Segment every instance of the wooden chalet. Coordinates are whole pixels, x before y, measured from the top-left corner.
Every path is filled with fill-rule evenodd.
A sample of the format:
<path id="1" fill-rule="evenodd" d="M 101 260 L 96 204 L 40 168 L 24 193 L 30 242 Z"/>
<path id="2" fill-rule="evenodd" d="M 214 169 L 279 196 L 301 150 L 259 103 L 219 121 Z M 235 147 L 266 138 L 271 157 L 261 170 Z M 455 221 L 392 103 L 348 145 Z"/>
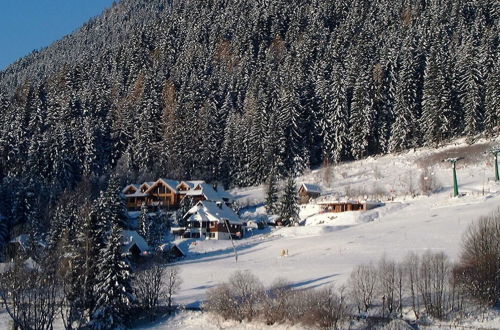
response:
<path id="1" fill-rule="evenodd" d="M 303 183 L 300 187 L 298 191 L 299 199 L 299 204 L 306 204 L 310 202 L 310 200 L 320 197 L 322 192 L 320 187 L 317 185 L 305 183 Z"/>
<path id="2" fill-rule="evenodd" d="M 362 201 L 347 200 L 345 201 L 328 201 L 317 203 L 321 206 L 322 212 L 327 213 L 325 212 L 336 213 L 352 211 L 366 211 L 374 208 L 379 206 L 379 203 Z"/>
<path id="3" fill-rule="evenodd" d="M 187 196 L 191 198 L 196 202 L 207 200 L 219 202 L 220 201 L 230 205 L 233 201 L 233 197 L 222 188 L 216 188 L 212 185 L 200 180 L 196 181 L 179 181 L 163 178 L 161 178 L 154 182 L 146 182 L 142 184 L 129 184 L 122 190 L 122 194 L 126 200 L 127 208 L 131 211 L 135 211 L 139 210 L 143 204 L 153 208 L 160 208 L 168 210 L 175 210 L 180 206 L 180 202 Z"/>
<path id="4" fill-rule="evenodd" d="M 134 184 L 130 184 L 122 190 L 122 194 L 125 198 L 127 207 L 129 210 L 140 209 L 143 203 L 147 204 L 147 200 L 148 194 L 145 193 L 145 191 L 141 191 L 141 187 L 145 184 L 142 185 Z"/>
<path id="5" fill-rule="evenodd" d="M 206 201 L 199 201 L 195 206 L 188 211 L 184 217 L 184 219 L 188 225 L 184 235 L 185 238 L 199 238 L 220 240 L 233 238 L 234 239 L 238 239 L 243 237 L 243 222 L 235 212 L 223 202 Z"/>

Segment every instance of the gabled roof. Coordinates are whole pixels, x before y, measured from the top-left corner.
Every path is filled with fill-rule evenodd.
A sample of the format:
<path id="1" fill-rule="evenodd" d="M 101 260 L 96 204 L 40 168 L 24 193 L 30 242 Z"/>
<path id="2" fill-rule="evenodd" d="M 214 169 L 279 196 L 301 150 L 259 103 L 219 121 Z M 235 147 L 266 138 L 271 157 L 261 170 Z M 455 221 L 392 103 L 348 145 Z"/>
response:
<path id="1" fill-rule="evenodd" d="M 176 193 L 177 192 L 177 188 L 176 187 L 178 186 L 179 182 L 175 180 L 163 178 L 159 178 L 154 184 L 150 186 L 146 192 L 147 193 L 149 193 L 152 188 L 156 186 L 160 183 L 162 183 L 167 186 L 174 192 Z"/>
<path id="2" fill-rule="evenodd" d="M 186 213 L 185 217 L 186 221 L 198 222 L 202 221 L 206 222 L 215 221 L 219 222 L 227 220 L 232 224 L 241 224 L 243 223 L 239 216 L 230 208 L 226 204 L 221 202 L 205 201 L 200 201 L 192 208 Z"/>
<path id="3" fill-rule="evenodd" d="M 223 201 L 223 196 L 216 191 L 211 184 L 204 183 L 200 183 L 195 187 L 199 187 L 201 189 L 196 190 L 190 189 L 186 194 L 186 195 L 191 196 L 204 196 L 206 200 L 211 201 Z"/>
<path id="4" fill-rule="evenodd" d="M 176 188 L 177 188 L 182 184 L 184 184 L 190 188 L 188 189 L 192 189 L 194 188 L 198 185 L 206 182 L 203 180 L 183 180 L 181 181 L 180 181 Z"/>
<path id="5" fill-rule="evenodd" d="M 132 188 L 136 191 L 138 191 L 140 189 L 140 185 L 138 184 L 131 184 L 127 185 L 124 189 L 123 187 L 122 193 L 124 194 L 131 188 Z"/>
<path id="6" fill-rule="evenodd" d="M 317 185 L 307 183 L 303 183 L 300 189 L 304 189 L 306 192 L 317 193 L 321 194 L 322 190 L 320 189 L 322 188 Z"/>
<path id="7" fill-rule="evenodd" d="M 123 230 L 121 234 L 122 236 L 123 251 L 125 252 L 129 252 L 131 248 L 135 245 L 143 252 L 149 250 L 150 248 L 146 241 L 144 239 L 140 234 L 135 231 L 129 230 Z"/>

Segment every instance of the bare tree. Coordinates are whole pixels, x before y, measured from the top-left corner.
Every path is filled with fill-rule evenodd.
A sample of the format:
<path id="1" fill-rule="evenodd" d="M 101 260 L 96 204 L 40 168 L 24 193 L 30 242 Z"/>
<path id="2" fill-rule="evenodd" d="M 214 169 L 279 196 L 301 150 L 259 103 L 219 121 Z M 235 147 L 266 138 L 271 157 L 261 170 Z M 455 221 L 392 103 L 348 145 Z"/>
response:
<path id="1" fill-rule="evenodd" d="M 167 267 L 165 273 L 166 277 L 165 284 L 166 287 L 165 290 L 167 302 L 167 306 L 171 312 L 173 302 L 173 296 L 179 289 L 182 283 L 182 280 L 180 276 L 180 269 L 174 266 L 172 267 Z"/>
<path id="2" fill-rule="evenodd" d="M 165 267 L 156 263 L 154 264 L 150 264 L 137 272 L 133 281 L 134 292 L 140 307 L 146 311 L 150 312 L 154 312 L 158 305 L 160 298 L 167 295 L 167 271 Z"/>
<path id="3" fill-rule="evenodd" d="M 259 303 L 263 300 L 264 287 L 258 278 L 250 272 L 237 271 L 229 278 L 229 284 L 235 301 L 237 301 L 236 307 L 237 305 L 238 315 L 251 321 L 256 314 Z"/>
<path id="4" fill-rule="evenodd" d="M 14 326 L 24 329 L 43 330 L 52 329 L 52 325 L 58 308 L 59 290 L 57 278 L 55 272 L 48 269 L 40 269 L 38 265 L 29 265 L 17 259 L 14 263 L 11 269 L 2 275 L 1 280 L 0 297 L 6 307 L 7 312 L 14 322 Z"/>
<path id="5" fill-rule="evenodd" d="M 447 312 L 449 293 L 449 287 L 451 271 L 451 265 L 446 255 L 441 252 L 435 253 L 427 252 L 422 256 L 419 271 L 418 283 L 417 286 L 427 313 L 438 318 L 443 318 Z"/>
<path id="6" fill-rule="evenodd" d="M 403 263 L 403 266 L 405 270 L 405 279 L 407 291 L 411 298 L 412 310 L 417 320 L 419 319 L 420 313 L 420 302 L 417 285 L 419 269 L 420 257 L 415 253 L 408 254 Z"/>
<path id="7" fill-rule="evenodd" d="M 382 297 L 382 312 L 383 316 L 390 316 L 393 312 L 395 308 L 396 304 L 396 288 L 397 284 L 396 273 L 396 262 L 388 260 L 383 256 L 379 262 L 377 271 L 378 281 L 378 292 Z M 388 310 L 386 315 L 385 310 Z"/>
<path id="8" fill-rule="evenodd" d="M 377 272 L 375 268 L 372 264 L 357 265 L 351 273 L 348 286 L 350 291 L 351 296 L 357 306 L 359 312 L 363 311 L 367 312 L 372 305 L 375 293 L 377 277 Z"/>

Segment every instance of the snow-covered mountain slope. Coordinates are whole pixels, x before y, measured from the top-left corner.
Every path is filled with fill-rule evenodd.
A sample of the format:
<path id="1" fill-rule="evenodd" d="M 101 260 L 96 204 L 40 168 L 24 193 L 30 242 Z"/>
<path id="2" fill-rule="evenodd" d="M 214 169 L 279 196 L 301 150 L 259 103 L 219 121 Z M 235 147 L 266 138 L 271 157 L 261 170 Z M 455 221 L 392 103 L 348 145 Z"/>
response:
<path id="1" fill-rule="evenodd" d="M 276 229 L 254 230 L 252 236 L 236 242 L 238 260 L 236 261 L 230 241 L 202 241 L 186 240 L 179 243 L 189 252 L 188 258 L 178 262 L 184 282 L 177 298 L 178 303 L 189 305 L 199 305 L 205 298 L 205 291 L 225 280 L 236 270 L 247 270 L 253 272 L 267 285 L 279 276 L 293 282 L 298 288 L 319 287 L 329 284 L 343 285 L 355 265 L 362 263 L 375 262 L 383 255 L 398 260 L 404 258 L 409 251 L 421 252 L 428 250 L 443 251 L 454 260 L 459 256 L 461 237 L 469 224 L 500 207 L 500 183 L 493 182 L 494 170 L 492 156 L 484 153 L 492 144 L 481 144 L 467 146 L 460 142 L 437 150 L 423 149 L 397 155 L 392 155 L 339 165 L 333 168 L 333 178 L 329 184 L 322 179 L 326 177 L 323 169 L 312 171 L 296 181 L 320 184 L 329 194 L 343 196 L 347 193 L 369 199 L 379 198 L 386 205 L 366 212 L 329 213 L 319 214 L 317 206 L 309 205 L 301 207 L 301 215 L 305 222 L 305 226 Z M 234 190 L 243 205 L 259 205 L 244 215 L 250 219 L 263 213 L 264 186 Z M 452 198 L 452 172 L 449 164 L 440 160 L 456 154 L 463 155 L 464 159 L 457 167 L 461 197 Z M 194 322 L 191 317 L 175 319 L 177 323 L 167 322 L 159 327 L 174 328 Z M 427 196 L 419 194 L 420 186 L 426 182 L 432 181 L 435 192 Z M 279 257 L 283 249 L 288 251 L 288 257 Z"/>

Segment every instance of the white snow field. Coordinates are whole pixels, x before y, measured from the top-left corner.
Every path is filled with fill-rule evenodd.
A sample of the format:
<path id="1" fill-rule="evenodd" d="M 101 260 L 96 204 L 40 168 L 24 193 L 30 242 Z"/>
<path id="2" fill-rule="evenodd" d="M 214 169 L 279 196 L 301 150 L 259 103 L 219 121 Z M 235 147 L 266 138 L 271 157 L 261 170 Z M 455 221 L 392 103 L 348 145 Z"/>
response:
<path id="1" fill-rule="evenodd" d="M 289 280 L 298 288 L 313 288 L 334 284 L 338 286 L 344 284 L 354 266 L 361 263 L 376 262 L 382 255 L 400 261 L 409 251 L 422 252 L 428 250 L 443 251 L 454 260 L 459 256 L 461 237 L 469 224 L 500 207 L 500 184 L 494 182 L 493 156 L 484 153 L 492 144 L 477 144 L 469 147 L 461 141 L 437 150 L 422 149 L 397 155 L 389 155 L 335 166 L 330 186 L 321 179 L 326 177 L 323 169 L 311 172 L 298 179 L 297 183 L 306 182 L 319 184 L 329 193 L 344 196 L 346 192 L 370 199 L 377 195 L 385 205 L 365 212 L 328 213 L 318 214 L 319 207 L 310 204 L 301 207 L 301 217 L 306 225 L 289 228 L 254 230 L 252 236 L 235 242 L 238 256 L 237 263 L 230 241 L 180 240 L 180 245 L 188 254 L 187 258 L 177 263 L 181 270 L 183 285 L 176 298 L 177 303 L 188 306 L 197 306 L 203 303 L 206 290 L 226 280 L 236 269 L 252 272 L 267 284 L 280 277 Z M 157 329 L 258 329 L 266 326 L 259 324 L 237 324 L 230 322 L 221 323 L 204 313 L 183 312 L 173 318 L 149 327 Z M 243 215 L 249 219 L 257 217 L 263 212 L 264 187 L 234 190 L 243 205 L 258 205 Z M 461 197 L 452 197 L 452 173 L 450 164 L 440 160 L 457 154 L 467 157 L 456 165 Z M 437 191 L 428 196 L 417 196 L 422 168 L 428 166 L 428 172 L 422 178 L 422 182 L 433 181 Z M 478 323 L 472 318 L 469 326 L 500 327 L 500 316 L 496 312 Z M 280 257 L 282 249 L 288 250 L 288 257 Z M 268 329 L 293 328 L 282 326 L 275 326 Z"/>

